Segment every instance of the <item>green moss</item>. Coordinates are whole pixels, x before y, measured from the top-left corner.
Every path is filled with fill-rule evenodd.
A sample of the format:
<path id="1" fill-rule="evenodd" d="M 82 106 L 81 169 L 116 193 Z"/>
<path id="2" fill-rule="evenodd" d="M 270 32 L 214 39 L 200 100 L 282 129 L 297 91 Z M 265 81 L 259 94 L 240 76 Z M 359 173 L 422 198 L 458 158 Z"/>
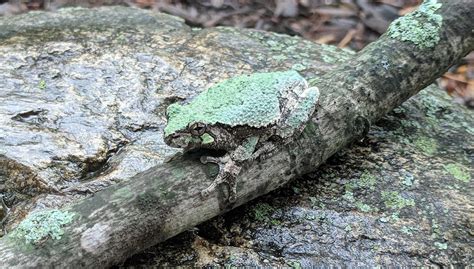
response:
<path id="1" fill-rule="evenodd" d="M 438 147 L 437 142 L 435 139 L 427 137 L 418 137 L 414 142 L 415 146 L 424 153 L 429 156 L 433 155 L 437 150 Z"/>
<path id="2" fill-rule="evenodd" d="M 467 167 L 464 166 L 459 164 L 449 164 L 444 166 L 445 171 L 451 175 L 456 179 L 466 183 L 470 181 L 471 179 L 471 177 Z"/>
<path id="3" fill-rule="evenodd" d="M 21 222 L 18 226 L 10 235 L 13 238 L 24 239 L 27 244 L 38 244 L 50 238 L 54 240 L 59 240 L 64 233 L 63 227 L 73 221 L 74 214 L 66 211 L 56 210 L 44 210 L 46 211 L 35 212 L 31 214 Z"/>
<path id="4" fill-rule="evenodd" d="M 409 206 L 414 206 L 415 204 L 414 200 L 412 199 L 408 199 L 401 196 L 398 192 L 394 191 L 383 191 L 381 195 L 386 207 L 397 210 L 402 209 Z"/>
<path id="5" fill-rule="evenodd" d="M 416 11 L 397 19 L 392 23 L 387 31 L 389 37 L 403 41 L 412 42 L 421 49 L 434 47 L 440 41 L 439 30 L 442 25 L 443 19 L 441 15 L 434 13 L 443 5 L 435 0 L 425 0 L 421 6 Z"/>

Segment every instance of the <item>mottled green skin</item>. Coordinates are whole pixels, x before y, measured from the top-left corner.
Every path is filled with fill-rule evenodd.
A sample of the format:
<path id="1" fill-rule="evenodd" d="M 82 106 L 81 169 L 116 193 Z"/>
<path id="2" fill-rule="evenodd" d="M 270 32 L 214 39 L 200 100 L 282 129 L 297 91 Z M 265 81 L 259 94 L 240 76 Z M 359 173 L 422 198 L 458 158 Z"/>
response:
<path id="1" fill-rule="evenodd" d="M 434 47 L 440 41 L 439 30 L 442 25 L 443 19 L 441 15 L 434 13 L 443 5 L 435 0 L 425 0 L 423 4 L 414 12 L 395 20 L 390 26 L 387 32 L 390 37 L 396 39 L 403 41 L 408 41 L 413 43 L 422 49 Z"/>
<path id="2" fill-rule="evenodd" d="M 66 211 L 54 210 L 47 210 L 45 211 L 35 212 L 31 214 L 19 224 L 17 228 L 11 233 L 10 237 L 24 240 L 28 244 L 38 244 L 49 238 L 56 240 L 60 239 L 64 233 L 63 226 L 69 223 L 73 220 L 74 214 Z"/>
<path id="3" fill-rule="evenodd" d="M 186 128 L 191 123 L 196 122 L 200 122 L 208 124 L 214 124 L 218 123 L 230 126 L 247 126 L 259 128 L 275 124 L 280 119 L 281 115 L 280 99 L 283 91 L 288 84 L 299 83 L 305 79 L 301 77 L 298 72 L 291 70 L 291 71 L 263 73 L 257 73 L 250 75 L 244 75 L 235 77 L 224 81 L 210 88 L 199 95 L 187 105 L 172 104 L 167 109 L 168 122 L 164 132 L 166 136 Z M 297 115 L 292 120 L 294 126 L 301 122 L 308 119 L 308 112 L 316 102 L 319 95 L 318 91 L 313 93 L 310 97 L 310 102 L 307 102 L 297 110 Z"/>

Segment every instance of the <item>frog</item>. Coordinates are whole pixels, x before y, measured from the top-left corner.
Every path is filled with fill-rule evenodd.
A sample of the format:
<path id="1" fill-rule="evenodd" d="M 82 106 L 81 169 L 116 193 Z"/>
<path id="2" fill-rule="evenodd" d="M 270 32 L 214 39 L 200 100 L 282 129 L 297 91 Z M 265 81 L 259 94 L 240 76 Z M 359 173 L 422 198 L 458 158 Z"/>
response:
<path id="1" fill-rule="evenodd" d="M 315 112 L 321 91 L 316 87 L 310 87 L 306 79 L 294 70 L 265 72 L 237 75 L 223 80 L 203 91 L 186 104 L 174 103 L 168 106 L 166 110 L 167 123 L 164 129 L 164 140 L 167 145 L 177 148 L 182 148 L 184 152 L 206 149 L 219 151 L 224 153 L 218 157 L 203 155 L 200 159 L 202 163 L 213 163 L 218 165 L 219 170 L 217 175 L 211 184 L 201 191 L 201 197 L 206 198 L 223 182 L 228 186 L 227 197 L 228 202 L 233 203 L 237 198 L 237 187 L 236 180 L 245 165 L 257 159 L 262 160 L 268 157 L 280 147 L 287 144 L 301 134 L 306 124 Z"/>

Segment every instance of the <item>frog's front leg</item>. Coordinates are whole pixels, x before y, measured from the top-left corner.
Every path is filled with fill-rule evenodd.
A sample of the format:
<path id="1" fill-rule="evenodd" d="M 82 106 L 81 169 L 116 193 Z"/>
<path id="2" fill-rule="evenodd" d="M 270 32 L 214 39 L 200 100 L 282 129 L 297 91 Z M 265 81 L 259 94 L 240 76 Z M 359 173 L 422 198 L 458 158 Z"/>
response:
<path id="1" fill-rule="evenodd" d="M 217 176 L 210 186 L 203 190 L 200 194 L 204 197 L 207 197 L 210 193 L 216 189 L 216 187 L 222 183 L 226 183 L 228 185 L 229 195 L 228 201 L 232 203 L 236 200 L 236 180 L 241 170 L 241 165 L 245 162 L 253 159 L 253 155 L 257 144 L 259 140 L 259 136 L 253 136 L 244 140 L 242 144 L 232 151 L 227 153 L 224 157 L 216 157 L 204 156 L 201 158 L 201 162 L 206 163 L 216 163 L 219 167 L 219 172 Z"/>
<path id="2" fill-rule="evenodd" d="M 201 157 L 201 162 L 206 163 L 216 163 L 219 167 L 219 171 L 217 176 L 211 184 L 205 189 L 201 191 L 201 195 L 206 198 L 210 193 L 215 190 L 218 185 L 225 183 L 228 185 L 228 189 L 229 195 L 228 199 L 232 204 L 236 199 L 236 179 L 239 173 L 240 173 L 241 167 L 232 159 L 230 154 L 226 154 L 225 156 L 221 157 L 215 157 L 205 156 Z"/>

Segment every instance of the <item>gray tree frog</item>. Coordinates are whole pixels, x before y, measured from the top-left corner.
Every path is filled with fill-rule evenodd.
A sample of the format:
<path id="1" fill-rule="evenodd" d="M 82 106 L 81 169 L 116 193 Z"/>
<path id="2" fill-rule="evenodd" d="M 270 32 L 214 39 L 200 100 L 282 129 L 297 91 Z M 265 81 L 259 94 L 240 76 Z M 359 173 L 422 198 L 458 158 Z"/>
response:
<path id="1" fill-rule="evenodd" d="M 223 150 L 227 153 L 221 157 L 202 156 L 201 161 L 205 163 L 215 163 L 219 165 L 219 173 L 210 186 L 201 192 L 202 197 L 207 197 L 220 183 L 227 183 L 229 192 L 228 202 L 234 202 L 236 198 L 236 178 L 244 164 L 258 158 L 262 159 L 269 155 L 274 149 L 293 140 L 292 137 L 298 136 L 304 128 L 306 123 L 314 112 L 319 98 L 319 90 L 315 87 L 308 87 L 307 81 L 295 70 L 236 76 L 216 84 L 200 94 L 187 104 L 181 105 L 176 103 L 167 107 L 167 124 L 164 130 L 165 141 L 169 146 L 182 148 L 186 151 L 203 148 Z"/>

